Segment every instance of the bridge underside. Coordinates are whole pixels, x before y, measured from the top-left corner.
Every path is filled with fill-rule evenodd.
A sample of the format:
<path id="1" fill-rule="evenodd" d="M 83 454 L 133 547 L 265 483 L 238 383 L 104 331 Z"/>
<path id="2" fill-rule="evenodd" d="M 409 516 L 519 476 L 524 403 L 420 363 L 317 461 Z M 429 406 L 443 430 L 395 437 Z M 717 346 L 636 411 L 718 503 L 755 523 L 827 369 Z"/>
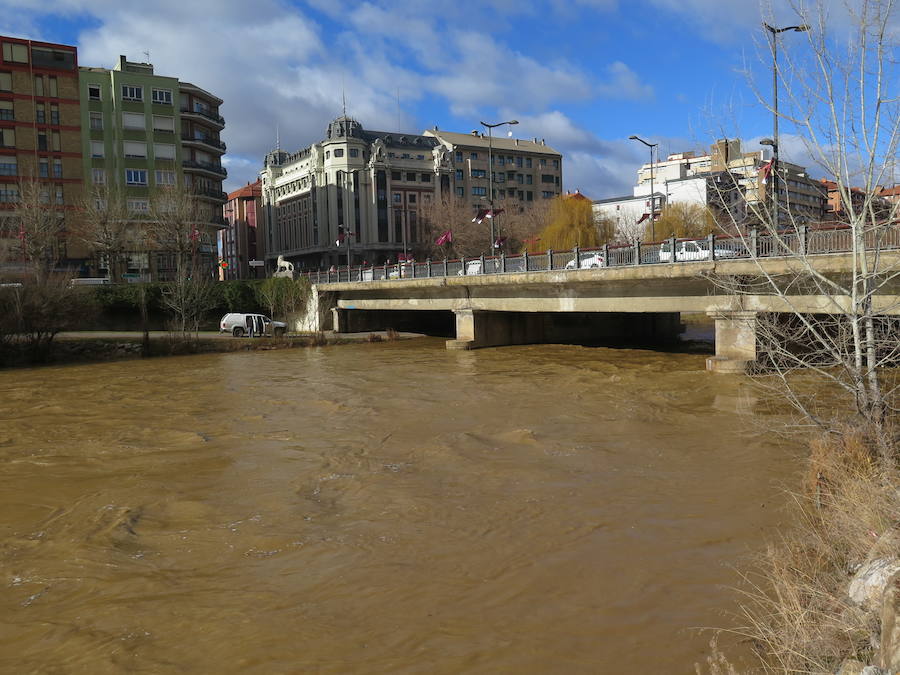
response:
<path id="1" fill-rule="evenodd" d="M 505 312 L 462 309 L 450 311 L 410 310 L 367 310 L 335 308 L 333 323 L 336 332 L 361 332 L 392 329 L 453 338 L 447 341 L 448 349 L 472 349 L 510 345 L 549 343 L 593 345 L 657 345 L 675 343 L 682 329 L 679 313 L 569 312 Z"/>

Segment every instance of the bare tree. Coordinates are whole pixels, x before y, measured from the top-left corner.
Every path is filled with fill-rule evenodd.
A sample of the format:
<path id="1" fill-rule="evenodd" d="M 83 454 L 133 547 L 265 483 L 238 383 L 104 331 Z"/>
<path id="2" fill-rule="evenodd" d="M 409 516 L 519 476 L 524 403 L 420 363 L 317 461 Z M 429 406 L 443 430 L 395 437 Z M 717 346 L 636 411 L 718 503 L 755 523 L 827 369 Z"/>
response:
<path id="1" fill-rule="evenodd" d="M 422 253 L 435 259 L 477 256 L 483 254 L 489 255 L 492 249 L 490 220 L 485 219 L 480 223 L 473 220 L 477 213 L 464 198 L 452 196 L 441 200 L 432 201 L 421 210 L 421 216 L 425 224 L 424 231 L 425 240 L 422 244 Z M 509 200 L 495 204 L 495 236 L 499 239 L 503 238 L 502 249 L 507 252 L 517 252 L 523 249 L 526 241 L 534 236 L 547 224 L 548 206 L 544 201 L 522 204 Z M 452 242 L 445 244 L 435 244 L 439 237 L 447 231 L 452 231 Z"/>
<path id="2" fill-rule="evenodd" d="M 84 198 L 81 207 L 81 219 L 69 233 L 81 241 L 100 258 L 105 259 L 110 280 L 114 282 L 119 280 L 124 267 L 124 259 L 127 253 L 144 248 L 145 242 L 143 219 L 138 218 L 127 209 L 124 197 L 119 188 L 105 185 L 96 185 L 90 194 Z"/>
<path id="3" fill-rule="evenodd" d="M 900 95 L 898 91 L 897 34 L 891 26 L 898 16 L 894 0 L 861 0 L 849 11 L 854 23 L 854 34 L 842 42 L 829 31 L 826 13 L 821 6 L 797 7 L 798 23 L 809 26 L 805 41 L 795 37 L 780 48 L 777 76 L 783 100 L 777 112 L 783 124 L 804 140 L 807 151 L 821 170 L 834 180 L 844 205 L 840 232 L 810 227 L 805 205 L 792 199 L 790 187 L 781 177 L 780 215 L 775 221 L 771 190 L 761 200 L 747 200 L 746 211 L 768 244 L 765 251 L 756 250 L 751 234 L 734 221 L 731 229 L 741 232 L 750 255 L 757 263 L 757 274 L 737 279 L 716 278 L 724 287 L 744 298 L 743 306 L 752 309 L 748 298 L 760 294 L 774 295 L 788 313 L 760 315 L 758 322 L 759 352 L 787 398 L 809 420 L 828 429 L 845 410 L 866 427 L 880 430 L 898 407 L 899 381 L 895 367 L 898 361 L 897 321 L 889 315 L 898 309 L 880 299 L 891 296 L 900 280 L 897 202 L 887 210 L 879 194 L 881 186 L 894 181 L 900 133 Z M 816 262 L 822 259 L 813 255 L 843 238 L 848 249 L 844 271 L 826 271 Z M 823 406 L 821 392 L 802 387 L 793 376 L 800 368 L 833 385 L 834 393 Z M 788 273 L 774 274 L 764 262 L 764 254 L 789 256 Z M 822 298 L 821 306 L 814 315 L 796 299 L 801 296 Z M 762 102 L 772 110 L 768 96 L 760 95 Z"/>
<path id="4" fill-rule="evenodd" d="M 150 204 L 146 225 L 147 238 L 151 247 L 159 252 L 174 257 L 174 278 L 163 288 L 162 301 L 174 316 L 174 329 L 184 334 L 197 332 L 203 317 L 215 304 L 212 285 L 212 277 L 199 263 L 199 247 L 204 238 L 206 225 L 210 220 L 210 214 L 193 194 L 181 187 L 158 189 Z"/>
<path id="5" fill-rule="evenodd" d="M 16 208 L 12 216 L 0 220 L 0 225 L 3 229 L 0 238 L 6 241 L 5 254 L 7 261 L 15 260 L 23 264 L 34 277 L 40 279 L 45 278 L 55 270 L 60 258 L 60 250 L 65 234 L 65 222 L 61 207 L 51 203 L 49 187 L 34 180 L 22 180 L 18 186 L 18 198 Z"/>

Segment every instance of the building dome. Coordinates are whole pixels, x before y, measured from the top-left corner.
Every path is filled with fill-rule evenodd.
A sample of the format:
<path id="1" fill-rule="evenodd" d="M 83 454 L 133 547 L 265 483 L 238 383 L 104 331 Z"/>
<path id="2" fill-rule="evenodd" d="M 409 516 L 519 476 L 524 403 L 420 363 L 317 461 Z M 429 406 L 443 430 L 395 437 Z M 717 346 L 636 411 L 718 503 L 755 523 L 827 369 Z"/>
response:
<path id="1" fill-rule="evenodd" d="M 362 127 L 359 122 L 345 115 L 343 115 L 331 121 L 328 127 L 326 137 L 329 139 L 333 139 L 351 137 L 355 137 L 360 138 L 362 134 Z"/>

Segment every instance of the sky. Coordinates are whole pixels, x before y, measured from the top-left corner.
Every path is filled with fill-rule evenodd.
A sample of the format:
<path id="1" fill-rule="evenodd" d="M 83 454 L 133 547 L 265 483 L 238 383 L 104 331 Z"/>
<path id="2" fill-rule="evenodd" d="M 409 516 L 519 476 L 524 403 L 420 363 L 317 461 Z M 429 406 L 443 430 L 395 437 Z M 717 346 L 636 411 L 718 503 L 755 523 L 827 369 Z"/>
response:
<path id="1" fill-rule="evenodd" d="M 771 53 L 760 23 L 763 18 L 783 26 L 797 21 L 787 6 L 775 13 L 751 0 L 370 0 L 362 3 L 343 0 L 159 0 L 149 3 L 126 0 L 3 0 L 0 34 L 77 45 L 80 65 L 112 68 L 121 53 L 131 61 L 152 61 L 156 73 L 191 82 L 223 98 L 228 192 L 256 179 L 266 153 L 277 143 L 290 153 L 323 139 L 328 122 L 345 110 L 367 129 L 416 133 L 432 127 L 466 133 L 487 123 L 516 119 L 515 137 L 541 139 L 563 154 L 563 188 L 597 199 L 630 194 L 640 165 L 649 159 L 649 149 L 628 137 L 634 134 L 659 145 L 659 155 L 707 148 L 717 137 L 741 137 L 746 149 L 759 150 L 759 138 L 771 135 L 772 118 L 758 98 L 770 95 Z M 782 158 L 804 164 L 803 149 L 787 132 L 782 135 Z M 825 0 L 838 26 L 847 19 L 838 0 Z M 781 40 L 797 39 L 798 33 L 785 33 Z"/>

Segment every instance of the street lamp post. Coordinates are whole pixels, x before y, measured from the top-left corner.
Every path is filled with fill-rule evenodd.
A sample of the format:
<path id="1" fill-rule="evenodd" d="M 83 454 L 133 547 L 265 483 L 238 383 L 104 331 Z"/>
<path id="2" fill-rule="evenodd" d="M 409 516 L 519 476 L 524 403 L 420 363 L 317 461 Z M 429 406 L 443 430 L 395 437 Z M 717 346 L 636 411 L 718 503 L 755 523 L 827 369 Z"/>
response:
<path id="1" fill-rule="evenodd" d="M 772 52 L 773 67 L 773 137 L 769 143 L 767 138 L 760 144 L 771 145 L 773 151 L 773 155 L 770 173 L 772 177 L 772 210 L 773 228 L 777 229 L 779 221 L 779 198 L 778 191 L 779 167 L 778 94 L 777 42 L 777 35 L 787 31 L 804 32 L 809 30 L 809 25 L 790 26 L 779 28 L 774 27 L 764 22 L 763 25 L 770 35 L 770 40 Z"/>
<path id="2" fill-rule="evenodd" d="M 490 253 L 493 254 L 496 240 L 494 229 L 494 207 L 493 186 L 492 188 L 493 178 L 492 143 L 492 129 L 498 127 L 505 125 L 518 125 L 518 120 L 512 120 L 492 124 L 480 121 L 481 125 L 488 129 L 489 139 L 488 173 L 489 185 L 489 210 L 491 225 Z"/>
<path id="3" fill-rule="evenodd" d="M 637 140 L 649 148 L 650 152 L 650 210 L 651 232 L 651 239 L 655 241 L 655 201 L 654 178 L 654 148 L 658 146 L 658 143 L 651 144 L 635 135 L 629 137 L 630 140 Z"/>

